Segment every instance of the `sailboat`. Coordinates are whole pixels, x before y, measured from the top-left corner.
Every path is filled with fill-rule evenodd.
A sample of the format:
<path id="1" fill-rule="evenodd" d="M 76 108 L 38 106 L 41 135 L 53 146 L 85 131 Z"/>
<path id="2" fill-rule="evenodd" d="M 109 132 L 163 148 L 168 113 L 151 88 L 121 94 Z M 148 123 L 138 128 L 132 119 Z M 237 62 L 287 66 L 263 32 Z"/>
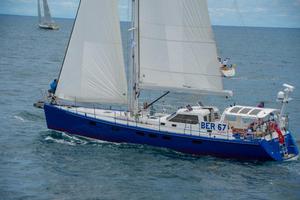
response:
<path id="1" fill-rule="evenodd" d="M 58 30 L 59 28 L 59 27 L 53 20 L 51 16 L 50 11 L 47 0 L 43 0 L 42 4 L 43 8 L 43 17 L 42 15 L 41 4 L 41 0 L 37 0 L 38 6 L 38 12 L 39 24 L 39 28 L 45 29 Z"/>
<path id="2" fill-rule="evenodd" d="M 207 106 L 200 103 L 194 106 L 188 105 L 171 114 L 149 112 L 149 107 L 159 99 L 149 104 L 144 102 L 144 107 L 140 107 L 139 100 L 140 91 L 148 89 L 152 90 L 167 91 L 164 96 L 174 92 L 190 93 L 205 95 L 217 95 L 230 96 L 233 92 L 223 89 L 222 76 L 218 66 L 216 43 L 213 36 L 206 0 L 132 0 L 132 25 L 129 30 L 131 37 L 131 46 L 130 61 L 128 77 L 126 77 L 117 0 L 82 0 L 79 5 L 73 29 L 59 76 L 56 90 L 43 105 L 45 115 L 48 128 L 87 138 L 117 143 L 125 143 L 142 144 L 171 149 L 176 151 L 194 155 L 207 155 L 227 158 L 253 160 L 269 160 L 282 161 L 296 159 L 299 153 L 291 132 L 288 128 L 288 118 L 285 112 L 286 105 L 291 100 L 290 95 L 294 89 L 292 85 L 284 84 L 284 90 L 278 93 L 278 100 L 282 105 L 281 109 L 266 108 L 236 105 L 226 108 L 222 115 L 216 106 Z M 93 106 L 95 104 L 123 105 L 124 109 L 105 109 Z"/>

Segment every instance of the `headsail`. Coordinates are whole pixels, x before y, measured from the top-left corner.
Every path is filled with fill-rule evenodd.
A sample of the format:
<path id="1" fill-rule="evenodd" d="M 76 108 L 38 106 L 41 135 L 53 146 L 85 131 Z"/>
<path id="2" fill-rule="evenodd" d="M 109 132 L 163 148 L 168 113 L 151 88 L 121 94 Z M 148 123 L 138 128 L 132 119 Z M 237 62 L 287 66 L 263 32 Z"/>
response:
<path id="1" fill-rule="evenodd" d="M 223 87 L 222 80 L 219 68 L 220 65 L 217 59 L 217 50 L 211 26 L 206 0 L 140 0 L 139 24 L 140 36 L 139 42 L 140 60 L 140 84 L 141 88 L 164 89 L 189 92 L 223 92 Z"/>
<path id="2" fill-rule="evenodd" d="M 60 75 L 56 92 L 56 96 L 63 99 L 81 102 L 112 103 L 127 103 L 127 84 L 125 71 L 120 28 L 120 24 L 118 12 L 118 0 L 85 0 L 80 2 L 79 8 L 73 29 L 72 35 L 69 44 L 65 58 Z"/>

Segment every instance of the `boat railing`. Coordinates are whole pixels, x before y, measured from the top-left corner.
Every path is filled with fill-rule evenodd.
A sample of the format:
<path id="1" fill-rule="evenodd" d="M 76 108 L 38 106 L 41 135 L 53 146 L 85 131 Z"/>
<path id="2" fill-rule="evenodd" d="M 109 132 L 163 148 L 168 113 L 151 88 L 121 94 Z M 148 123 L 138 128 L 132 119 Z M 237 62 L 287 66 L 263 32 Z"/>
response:
<path id="1" fill-rule="evenodd" d="M 130 117 L 129 114 L 125 114 L 126 112 L 119 111 L 109 110 L 108 111 L 110 115 L 100 114 L 95 111 L 98 110 L 94 107 L 90 112 L 80 110 L 77 106 L 73 107 L 67 108 L 71 112 L 78 114 L 88 117 L 107 121 L 122 125 L 141 128 L 145 128 L 157 130 L 157 131 L 167 133 L 176 133 L 193 136 L 200 136 L 212 138 L 218 138 L 230 140 L 245 140 L 249 141 L 258 139 L 257 134 L 246 135 L 246 133 L 231 133 L 233 132 L 228 130 L 221 132 L 215 131 L 215 132 L 208 130 L 202 129 L 200 124 L 192 124 L 188 122 L 184 123 L 184 128 L 176 127 L 171 127 L 162 125 L 160 116 L 156 118 L 158 119 L 157 123 L 147 121 L 147 119 L 151 119 L 143 116 Z M 66 109 L 66 107 L 62 106 L 61 109 Z"/>

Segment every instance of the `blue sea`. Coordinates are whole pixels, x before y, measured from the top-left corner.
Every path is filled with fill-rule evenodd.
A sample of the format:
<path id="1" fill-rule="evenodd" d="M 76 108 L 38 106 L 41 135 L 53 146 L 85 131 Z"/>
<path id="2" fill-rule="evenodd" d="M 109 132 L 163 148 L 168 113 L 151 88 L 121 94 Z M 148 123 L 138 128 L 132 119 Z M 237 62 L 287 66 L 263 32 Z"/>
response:
<path id="1" fill-rule="evenodd" d="M 37 29 L 37 19 L 33 17 L 10 16 L 0 15 L 0 199 L 7 200 L 17 199 L 32 200 L 56 199 L 77 200 L 116 199 L 233 199 L 300 199 L 300 161 L 284 162 L 250 162 L 210 157 L 195 157 L 164 149 L 141 145 L 118 144 L 85 140 L 59 132 L 47 130 L 43 111 L 33 108 L 32 104 L 42 97 L 42 91 L 47 90 L 50 81 L 58 75 L 64 55 L 73 21 L 69 19 L 56 19 L 61 28 L 58 32 Z M 287 111 L 290 115 L 290 127 L 300 147 L 300 29 L 229 27 L 216 26 L 214 30 L 219 52 L 222 57 L 230 57 L 232 62 L 237 64 L 237 77 L 224 80 L 224 87 L 234 91 L 235 97 L 228 99 L 217 97 L 203 97 L 195 95 L 171 94 L 155 106 L 158 111 L 164 108 L 171 112 L 184 105 L 195 104 L 200 100 L 204 103 L 216 105 L 222 108 L 231 104 L 256 105 L 261 101 L 266 102 L 266 107 L 279 107 L 275 100 L 277 93 L 285 82 L 293 85 L 297 88 L 293 94 L 294 100 L 289 103 Z M 144 91 L 143 99 L 154 99 L 160 94 Z M 127 23 L 122 23 L 123 38 L 127 36 Z M 125 53 L 128 46 L 125 40 L 124 45 Z"/>

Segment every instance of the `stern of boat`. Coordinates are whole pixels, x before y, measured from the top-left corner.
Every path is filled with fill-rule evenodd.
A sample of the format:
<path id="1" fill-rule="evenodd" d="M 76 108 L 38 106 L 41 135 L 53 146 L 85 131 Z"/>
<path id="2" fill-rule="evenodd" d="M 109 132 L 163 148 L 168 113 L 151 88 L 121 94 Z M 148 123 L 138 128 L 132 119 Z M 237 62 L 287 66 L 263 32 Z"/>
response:
<path id="1" fill-rule="evenodd" d="M 295 140 L 294 139 L 292 135 L 289 131 L 287 131 L 284 137 L 285 139 L 283 144 L 280 143 L 278 138 L 274 138 L 274 139 L 268 141 L 264 139 L 262 140 L 261 141 L 261 145 L 271 158 L 276 161 L 282 161 L 297 160 L 299 155 L 299 151 Z"/>

